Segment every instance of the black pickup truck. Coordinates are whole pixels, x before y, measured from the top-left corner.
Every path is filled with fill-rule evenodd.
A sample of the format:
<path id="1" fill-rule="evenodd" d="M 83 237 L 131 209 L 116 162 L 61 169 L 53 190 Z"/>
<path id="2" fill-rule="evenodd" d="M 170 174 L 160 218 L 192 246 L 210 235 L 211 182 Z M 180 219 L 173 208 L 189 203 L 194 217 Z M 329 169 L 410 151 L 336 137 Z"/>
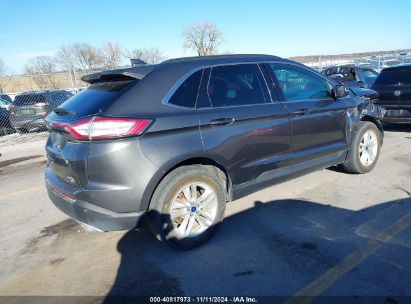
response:
<path id="1" fill-rule="evenodd" d="M 347 87 L 352 88 L 370 88 L 377 77 L 378 73 L 372 69 L 360 67 L 356 65 L 352 64 L 347 65 L 335 66 L 325 69 L 322 73 L 326 76 L 334 80 L 343 84 Z"/>

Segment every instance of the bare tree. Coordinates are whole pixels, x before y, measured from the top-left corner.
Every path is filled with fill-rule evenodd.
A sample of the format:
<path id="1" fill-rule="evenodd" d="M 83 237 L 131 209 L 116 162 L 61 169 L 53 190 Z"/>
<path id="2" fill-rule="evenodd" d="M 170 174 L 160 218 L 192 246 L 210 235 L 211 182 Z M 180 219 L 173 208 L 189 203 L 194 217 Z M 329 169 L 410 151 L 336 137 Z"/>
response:
<path id="1" fill-rule="evenodd" d="M 80 70 L 86 71 L 91 69 L 91 71 L 96 70 L 102 69 L 103 63 L 103 57 L 100 50 L 98 48 L 91 45 L 87 43 L 82 43 L 78 42 L 73 44 L 72 49 L 73 54 L 76 63 Z"/>
<path id="2" fill-rule="evenodd" d="M 130 59 L 140 59 L 146 62 L 151 64 L 155 64 L 165 60 L 167 59 L 166 55 L 159 49 L 155 47 L 151 47 L 149 48 L 141 48 L 133 50 L 127 53 L 126 57 Z"/>
<path id="3" fill-rule="evenodd" d="M 79 71 L 84 71 L 97 70 L 102 68 L 104 64 L 104 60 L 103 55 L 101 50 L 95 47 L 88 43 L 78 42 L 71 45 L 63 45 L 57 53 L 57 57 L 58 61 L 65 69 Z"/>
<path id="4" fill-rule="evenodd" d="M 4 76 L 5 74 L 6 69 L 5 66 L 4 62 L 0 57 L 0 77 Z"/>
<path id="5" fill-rule="evenodd" d="M 9 79 L 10 78 L 6 77 L 6 68 L 3 60 L 0 57 L 0 93 L 3 93 L 9 81 Z"/>
<path id="6" fill-rule="evenodd" d="M 105 43 L 101 49 L 102 56 L 104 68 L 107 69 L 112 69 L 117 68 L 120 66 L 124 56 L 122 49 L 119 44 L 109 41 Z"/>
<path id="7" fill-rule="evenodd" d="M 218 47 L 222 44 L 223 36 L 222 32 L 218 28 L 216 24 L 205 21 L 201 21 L 203 22 L 194 23 L 190 25 L 183 30 L 184 44 L 184 49 L 190 49 L 196 52 L 199 56 L 203 56 L 217 54 L 218 50 Z"/>
<path id="8" fill-rule="evenodd" d="M 29 61 L 25 68 L 25 73 L 30 75 L 35 84 L 41 89 L 56 89 L 57 86 L 54 73 L 57 71 L 57 63 L 55 58 L 48 56 L 38 56 L 29 60 Z"/>
<path id="9" fill-rule="evenodd" d="M 80 68 L 77 61 L 75 54 L 74 49 L 72 45 L 62 45 L 56 55 L 58 61 L 63 68 L 67 70 L 77 70 Z"/>

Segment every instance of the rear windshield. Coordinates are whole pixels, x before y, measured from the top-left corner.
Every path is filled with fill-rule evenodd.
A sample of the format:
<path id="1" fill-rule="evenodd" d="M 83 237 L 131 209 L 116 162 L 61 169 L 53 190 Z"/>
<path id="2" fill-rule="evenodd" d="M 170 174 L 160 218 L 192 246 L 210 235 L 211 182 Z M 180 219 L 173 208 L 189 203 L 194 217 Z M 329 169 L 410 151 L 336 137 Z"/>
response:
<path id="1" fill-rule="evenodd" d="M 411 68 L 395 68 L 397 69 L 393 69 L 383 70 L 380 74 L 375 81 L 374 85 L 411 85 Z"/>
<path id="2" fill-rule="evenodd" d="M 116 81 L 106 82 L 91 84 L 87 89 L 83 90 L 79 93 L 62 104 L 59 108 L 63 108 L 69 111 L 74 112 L 76 116 L 84 116 L 101 112 L 105 111 L 114 101 L 120 94 L 128 88 L 134 85 L 138 80 L 124 80 L 122 81 Z"/>
<path id="3" fill-rule="evenodd" d="M 16 96 L 14 102 L 12 103 L 16 106 L 21 106 L 32 105 L 38 103 L 44 103 L 46 102 L 46 98 L 44 95 L 38 94 L 23 94 L 25 95 L 20 95 Z"/>

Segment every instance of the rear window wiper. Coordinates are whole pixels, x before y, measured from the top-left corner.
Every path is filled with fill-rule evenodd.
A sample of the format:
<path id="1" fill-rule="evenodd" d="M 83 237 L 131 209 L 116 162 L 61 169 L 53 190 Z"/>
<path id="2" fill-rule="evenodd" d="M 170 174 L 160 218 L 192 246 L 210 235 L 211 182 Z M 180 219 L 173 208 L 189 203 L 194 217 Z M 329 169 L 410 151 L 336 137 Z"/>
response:
<path id="1" fill-rule="evenodd" d="M 76 112 L 68 110 L 64 108 L 57 108 L 53 110 L 53 112 L 60 116 L 69 115 L 75 115 L 76 113 Z"/>

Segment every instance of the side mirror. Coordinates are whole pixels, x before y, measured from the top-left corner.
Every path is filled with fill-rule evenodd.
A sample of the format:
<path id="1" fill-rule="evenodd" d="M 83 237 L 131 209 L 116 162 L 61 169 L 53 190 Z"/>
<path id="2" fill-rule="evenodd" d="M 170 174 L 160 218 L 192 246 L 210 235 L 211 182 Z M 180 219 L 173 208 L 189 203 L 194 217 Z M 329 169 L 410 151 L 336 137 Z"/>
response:
<path id="1" fill-rule="evenodd" d="M 334 90 L 333 90 L 335 98 L 343 98 L 347 96 L 348 96 L 349 93 L 345 86 L 341 84 L 337 84 L 334 88 Z"/>
<path id="2" fill-rule="evenodd" d="M 366 88 L 366 86 L 364 82 L 363 81 L 359 81 L 357 82 L 359 87 L 362 88 Z"/>

